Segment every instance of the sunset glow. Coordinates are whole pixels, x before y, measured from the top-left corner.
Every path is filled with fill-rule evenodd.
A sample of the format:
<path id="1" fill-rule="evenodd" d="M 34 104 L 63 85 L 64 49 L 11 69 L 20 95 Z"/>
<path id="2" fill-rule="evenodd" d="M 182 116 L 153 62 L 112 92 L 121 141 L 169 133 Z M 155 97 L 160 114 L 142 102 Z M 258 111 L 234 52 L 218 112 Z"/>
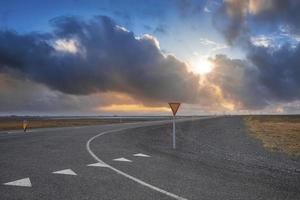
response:
<path id="1" fill-rule="evenodd" d="M 113 112 L 170 112 L 170 109 L 167 107 L 149 107 L 139 104 L 122 104 L 116 105 L 118 104 L 113 104 L 113 105 L 98 107 L 97 109 L 98 111 Z"/>

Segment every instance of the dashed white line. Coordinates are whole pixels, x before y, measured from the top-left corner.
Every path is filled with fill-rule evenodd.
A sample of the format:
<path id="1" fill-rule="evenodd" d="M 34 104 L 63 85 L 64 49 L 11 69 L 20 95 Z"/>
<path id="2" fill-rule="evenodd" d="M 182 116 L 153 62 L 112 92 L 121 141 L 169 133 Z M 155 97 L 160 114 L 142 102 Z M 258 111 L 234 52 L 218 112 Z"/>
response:
<path id="1" fill-rule="evenodd" d="M 92 157 L 98 162 L 106 164 L 108 168 L 125 177 L 139 184 L 149 188 L 153 190 L 161 193 L 168 196 L 178 200 L 188 200 L 185 198 L 181 197 L 177 195 L 167 191 L 155 186 L 148 183 L 142 180 L 128 174 L 122 171 L 117 169 L 114 167 L 110 165 L 109 165 L 96 156 L 94 152 L 92 151 L 90 147 L 90 143 L 96 138 L 103 135 L 110 133 L 121 131 L 128 129 L 131 129 L 129 128 L 120 128 L 122 129 L 118 129 L 109 131 L 105 131 L 101 133 L 94 136 L 87 141 L 86 146 L 87 150 Z"/>
<path id="2" fill-rule="evenodd" d="M 122 158 L 118 158 L 112 160 L 114 161 L 127 162 L 132 162 L 132 161 L 123 157 Z"/>
<path id="3" fill-rule="evenodd" d="M 133 154 L 133 156 L 140 157 L 152 157 L 150 156 L 145 154 L 139 153 L 135 154 Z"/>

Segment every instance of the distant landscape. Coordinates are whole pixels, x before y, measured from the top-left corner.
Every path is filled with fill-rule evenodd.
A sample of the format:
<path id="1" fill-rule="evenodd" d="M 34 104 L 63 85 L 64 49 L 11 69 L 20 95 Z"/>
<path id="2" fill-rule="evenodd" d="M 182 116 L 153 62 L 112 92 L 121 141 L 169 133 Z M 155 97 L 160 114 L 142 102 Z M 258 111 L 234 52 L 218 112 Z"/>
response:
<path id="1" fill-rule="evenodd" d="M 170 117 L 165 116 L 153 117 L 149 117 L 119 116 L 115 116 L 107 117 L 109 116 L 101 117 L 84 117 L 80 116 L 72 117 L 62 117 L 58 116 L 54 117 L 48 117 L 26 116 L 8 116 L 6 117 L 0 117 L 0 130 L 11 130 L 22 129 L 22 124 L 23 120 L 28 120 L 28 129 L 35 128 L 41 128 L 58 127 L 77 126 L 98 125 L 109 124 L 122 123 L 137 122 L 151 120 L 157 120 L 170 119 Z"/>
<path id="2" fill-rule="evenodd" d="M 293 156 L 300 156 L 300 115 L 248 115 L 244 117 L 245 123 L 251 135 L 262 142 L 263 146 L 270 151 L 283 152 Z M 73 117 L 60 117 L 58 116 L 54 117 L 12 116 L 0 117 L 0 131 L 22 129 L 22 121 L 26 119 L 29 122 L 28 127 L 29 129 L 40 128 L 63 127 L 78 126 L 101 125 L 107 124 L 126 123 L 138 122 L 152 120 L 163 120 L 172 119 L 168 116 L 154 116 L 150 117 L 144 116 L 118 116 L 86 117 L 79 116 Z"/>

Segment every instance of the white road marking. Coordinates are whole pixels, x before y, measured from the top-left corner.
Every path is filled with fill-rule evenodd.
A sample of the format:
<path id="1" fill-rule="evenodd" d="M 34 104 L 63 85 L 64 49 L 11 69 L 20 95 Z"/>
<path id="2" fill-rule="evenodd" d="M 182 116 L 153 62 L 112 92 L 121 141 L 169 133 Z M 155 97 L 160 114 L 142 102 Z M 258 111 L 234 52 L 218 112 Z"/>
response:
<path id="1" fill-rule="evenodd" d="M 21 179 L 14 181 L 6 183 L 2 184 L 4 185 L 16 186 L 27 187 L 32 187 L 32 186 L 31 182 L 29 178 L 23 178 L 25 179 Z"/>
<path id="2" fill-rule="evenodd" d="M 7 134 L 22 133 L 24 131 L 20 132 L 22 131 L 8 131 Z"/>
<path id="3" fill-rule="evenodd" d="M 7 131 L 7 134 L 24 134 L 29 133 L 36 132 L 36 130 L 28 130 L 25 132 L 22 130 L 18 130 L 14 131 Z"/>
<path id="4" fill-rule="evenodd" d="M 132 161 L 123 157 L 122 158 L 118 158 L 112 160 L 114 161 L 127 162 L 132 162 Z"/>
<path id="5" fill-rule="evenodd" d="M 118 129 L 109 131 L 105 131 L 98 134 L 94 136 L 87 141 L 86 146 L 87 150 L 92 157 L 98 162 L 100 162 L 106 164 L 108 168 L 121 175 L 139 184 L 149 188 L 153 190 L 161 193 L 178 200 L 188 200 L 185 198 L 181 197 L 177 195 L 167 191 L 155 186 L 143 181 L 144 180 L 139 179 L 124 172 L 113 167 L 114 166 L 109 165 L 96 156 L 94 152 L 92 151 L 90 147 L 90 143 L 96 138 L 103 135 L 110 133 L 121 131 L 128 129 L 131 129 L 129 128 L 120 128 L 122 129 Z"/>
<path id="6" fill-rule="evenodd" d="M 99 163 L 90 164 L 86 166 L 99 167 L 106 167 L 108 166 L 104 163 L 98 162 Z"/>
<path id="7" fill-rule="evenodd" d="M 73 170 L 69 169 L 64 169 L 66 170 L 62 170 L 53 172 L 51 173 L 58 174 L 73 175 L 77 175 Z"/>
<path id="8" fill-rule="evenodd" d="M 140 157 L 152 157 L 150 156 L 145 154 L 139 153 L 135 154 L 133 154 L 133 156 Z"/>

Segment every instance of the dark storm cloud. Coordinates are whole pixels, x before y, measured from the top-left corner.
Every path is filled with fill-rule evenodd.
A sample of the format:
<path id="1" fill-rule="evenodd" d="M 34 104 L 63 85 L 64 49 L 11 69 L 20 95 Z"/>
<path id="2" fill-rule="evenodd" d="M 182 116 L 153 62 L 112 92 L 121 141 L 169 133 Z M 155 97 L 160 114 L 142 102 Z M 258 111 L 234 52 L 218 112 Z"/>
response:
<path id="1" fill-rule="evenodd" d="M 207 76 L 209 82 L 216 84 L 221 88 L 225 99 L 233 101 L 242 108 L 253 109 L 261 108 L 269 104 L 276 102 L 292 102 L 300 99 L 300 44 L 296 47 L 290 47 L 289 45 L 285 45 L 275 51 L 271 51 L 269 48 L 256 46 L 251 46 L 249 47 L 246 60 L 238 59 L 231 59 L 223 55 L 218 55 L 211 60 L 215 66 L 214 71 Z"/>
<path id="2" fill-rule="evenodd" d="M 288 45 L 284 45 L 279 49 L 275 51 L 271 51 L 268 48 L 252 46 L 249 50 L 248 57 L 251 62 L 256 66 L 259 72 L 259 79 L 261 83 L 268 89 L 269 93 L 274 100 L 289 101 L 300 99 L 300 45 L 297 45 L 297 47 L 291 47 Z"/>
<path id="3" fill-rule="evenodd" d="M 277 31 L 283 26 L 289 30 L 287 37 L 292 37 L 292 34 L 299 34 L 300 26 L 300 1 L 294 0 L 280 1 L 282 0 L 251 0 L 247 1 L 239 0 L 226 0 L 214 17 L 214 23 L 218 29 L 223 33 L 229 44 L 242 47 L 246 52 L 247 59 L 243 61 L 239 64 L 241 72 L 244 76 L 235 87 L 230 87 L 240 76 L 235 76 L 237 61 L 228 59 L 222 60 L 218 59 L 222 65 L 231 65 L 232 70 L 227 70 L 226 76 L 230 77 L 229 83 L 225 81 L 221 84 L 225 93 L 232 95 L 242 102 L 249 105 L 265 105 L 274 102 L 288 102 L 295 101 L 300 99 L 300 47 L 299 43 L 293 44 L 288 42 L 281 46 L 259 46 L 251 43 L 250 37 L 258 31 L 264 30 L 267 35 L 266 29 L 270 32 Z M 255 72 L 250 74 L 249 70 Z"/>
<path id="4" fill-rule="evenodd" d="M 269 51 L 269 48 L 252 46 L 245 60 L 241 59 L 231 59 L 224 55 L 218 55 L 211 59 L 215 66 L 212 72 L 207 75 L 208 83 L 216 85 L 221 89 L 223 99 L 229 102 L 234 102 L 236 108 L 243 109 L 261 109 L 274 103 L 283 102 L 292 102 L 300 99 L 300 70 L 299 66 L 300 60 L 300 46 L 293 48 L 287 45 L 275 51 Z"/>
<path id="5" fill-rule="evenodd" d="M 228 42 L 231 44 L 238 39 L 246 40 L 244 39 L 248 36 L 247 34 L 255 32 L 258 28 L 269 28 L 273 30 L 278 28 L 283 25 L 291 31 L 294 32 L 299 33 L 300 29 L 300 1 L 298 0 L 230 0 L 225 0 L 218 10 L 214 13 L 213 22 L 216 28 L 223 33 Z"/>
<path id="6" fill-rule="evenodd" d="M 248 2 L 243 0 L 239 1 L 230 1 L 226 2 L 226 0 L 222 5 L 215 13 L 213 17 L 213 23 L 214 25 L 217 29 L 219 31 L 224 35 L 227 40 L 229 44 L 233 44 L 234 40 L 236 40 L 241 34 L 246 32 L 246 29 L 244 25 L 245 23 L 245 16 L 244 7 L 246 7 Z"/>
<path id="7" fill-rule="evenodd" d="M 275 0 L 263 1 L 255 0 L 253 4 L 254 5 L 253 7 L 257 10 L 253 10 L 252 15 L 253 13 L 254 22 L 261 23 L 260 25 L 266 24 L 270 26 L 274 26 L 274 28 L 278 28 L 278 26 L 283 25 L 287 26 L 291 30 L 290 31 L 299 33 L 300 29 L 300 15 L 299 11 L 300 7 L 300 1 L 298 0 Z"/>
<path id="8" fill-rule="evenodd" d="M 53 33 L 41 34 L 34 33 L 23 35 L 9 31 L 0 31 L 0 70 L 3 73 L 17 73 L 33 81 L 45 84 L 50 88 L 56 90 L 69 94 L 89 94 L 97 92 L 114 91 L 127 93 L 138 98 L 153 101 L 166 101 L 175 100 L 185 102 L 195 102 L 198 97 L 198 87 L 199 77 L 188 72 L 185 64 L 177 59 L 173 56 L 167 56 L 163 55 L 157 44 L 156 39 L 147 35 L 141 38 L 136 38 L 133 33 L 123 28 L 118 26 L 110 19 L 106 17 L 97 17 L 89 21 L 85 21 L 74 17 L 59 17 L 51 21 L 54 28 Z M 54 48 L 58 40 L 69 43 L 73 41 L 70 52 L 66 51 L 59 51 L 59 47 Z"/>
<path id="9" fill-rule="evenodd" d="M 220 87 L 224 99 L 234 103 L 237 108 L 244 109 L 259 109 L 267 105 L 268 97 L 265 92 L 265 88 L 259 84 L 258 75 L 259 75 L 257 70 L 251 66 L 250 66 L 248 61 L 237 59 L 231 59 L 224 55 L 217 55 L 215 58 L 211 59 L 215 66 L 212 73 L 208 74 L 207 77 L 208 81 Z"/>
<path id="10" fill-rule="evenodd" d="M 69 95 L 65 95 L 59 92 L 55 92 L 50 90 L 46 87 L 42 85 L 23 78 L 18 77 L 14 77 L 4 74 L 0 74 L 0 111 L 3 113 L 8 113 L 21 111 L 24 112 L 37 112 L 44 111 L 48 113 L 62 113 L 62 112 L 75 110 L 80 111 L 86 109 L 87 105 L 87 101 L 84 101 L 84 105 L 80 103 L 80 98 L 76 98 Z"/>

